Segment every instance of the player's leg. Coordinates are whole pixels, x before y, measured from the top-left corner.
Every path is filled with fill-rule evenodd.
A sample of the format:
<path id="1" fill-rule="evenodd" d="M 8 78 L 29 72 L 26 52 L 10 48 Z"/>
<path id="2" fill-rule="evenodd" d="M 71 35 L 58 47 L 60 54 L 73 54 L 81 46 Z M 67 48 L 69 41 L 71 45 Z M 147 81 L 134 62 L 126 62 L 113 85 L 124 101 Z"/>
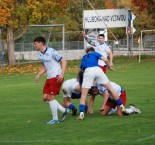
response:
<path id="1" fill-rule="evenodd" d="M 117 114 L 118 116 L 122 116 L 122 114 L 123 116 L 122 111 L 119 105 L 117 105 Z"/>
<path id="2" fill-rule="evenodd" d="M 81 120 L 84 118 L 84 114 L 86 105 L 85 104 L 88 92 L 89 88 L 82 88 L 82 92 L 80 100 L 80 104 L 79 107 L 80 115 L 78 119 L 82 119 Z"/>
<path id="3" fill-rule="evenodd" d="M 108 115 L 111 110 L 111 109 L 116 107 L 116 102 L 115 101 L 110 99 L 109 97 L 107 101 L 106 100 L 105 108 L 101 110 L 100 109 L 100 114 L 103 115 Z"/>
<path id="4" fill-rule="evenodd" d="M 57 110 L 61 111 L 63 113 L 62 116 L 62 121 L 64 121 L 67 115 L 67 109 L 65 109 L 62 105 L 61 106 L 55 98 L 55 96 L 59 94 L 62 83 L 61 81 L 61 83 L 56 80 L 59 78 L 51 78 L 53 79 L 49 79 L 48 89 L 45 89 L 44 92 L 47 92 L 48 91 L 50 95 L 50 98 L 49 103 L 51 111 L 53 116 L 53 120 L 55 120 L 55 119 L 54 115 L 55 117 L 57 113 Z M 58 118 L 57 119 L 58 121 Z"/>
<path id="5" fill-rule="evenodd" d="M 95 78 L 96 72 L 96 68 L 99 68 L 97 67 L 90 67 L 92 68 L 88 68 L 84 71 L 83 78 L 82 87 L 82 91 L 81 95 L 79 108 L 80 112 L 80 115 L 78 119 L 82 119 L 81 120 L 84 118 L 85 104 L 89 89 L 91 88 L 91 84 L 92 85 Z"/>
<path id="6" fill-rule="evenodd" d="M 109 111 L 110 113 L 111 107 L 110 107 L 106 105 L 105 104 L 105 108 L 101 110 L 100 109 L 100 114 L 104 116 L 108 115 Z"/>
<path id="7" fill-rule="evenodd" d="M 117 105 L 119 105 L 124 115 L 125 113 L 126 115 L 129 114 L 125 108 L 125 107 L 122 102 L 121 98 L 119 97 L 117 93 L 112 87 L 109 81 L 108 83 L 104 84 L 103 85 L 107 88 L 109 92 L 113 97 L 115 100 Z"/>
<path id="8" fill-rule="evenodd" d="M 77 110 L 74 104 L 72 104 L 71 99 L 70 97 L 65 97 L 64 99 L 66 100 L 66 104 L 67 108 L 70 108 L 68 109 L 72 110 L 72 115 L 75 116 L 76 116 Z"/>

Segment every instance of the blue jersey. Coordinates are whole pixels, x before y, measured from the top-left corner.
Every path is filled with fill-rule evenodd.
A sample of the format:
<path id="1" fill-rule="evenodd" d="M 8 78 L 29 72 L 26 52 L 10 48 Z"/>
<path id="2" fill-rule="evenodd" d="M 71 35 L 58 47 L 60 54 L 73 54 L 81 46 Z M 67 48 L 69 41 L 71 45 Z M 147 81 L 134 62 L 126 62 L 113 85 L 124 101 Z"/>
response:
<path id="1" fill-rule="evenodd" d="M 90 53 L 89 53 L 83 56 L 82 61 L 80 67 L 82 71 L 83 69 L 83 72 L 86 68 L 98 66 L 99 68 L 98 61 L 102 56 L 102 55 L 97 52 L 92 52 Z"/>

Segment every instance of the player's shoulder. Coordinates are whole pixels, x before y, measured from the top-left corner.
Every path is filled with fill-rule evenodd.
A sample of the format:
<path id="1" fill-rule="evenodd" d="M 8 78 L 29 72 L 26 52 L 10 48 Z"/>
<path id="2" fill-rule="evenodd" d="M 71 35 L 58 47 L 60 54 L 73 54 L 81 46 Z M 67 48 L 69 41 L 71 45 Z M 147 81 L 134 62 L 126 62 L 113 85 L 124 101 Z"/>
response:
<path id="1" fill-rule="evenodd" d="M 48 51 L 53 52 L 57 51 L 56 50 L 50 47 L 48 47 Z"/>

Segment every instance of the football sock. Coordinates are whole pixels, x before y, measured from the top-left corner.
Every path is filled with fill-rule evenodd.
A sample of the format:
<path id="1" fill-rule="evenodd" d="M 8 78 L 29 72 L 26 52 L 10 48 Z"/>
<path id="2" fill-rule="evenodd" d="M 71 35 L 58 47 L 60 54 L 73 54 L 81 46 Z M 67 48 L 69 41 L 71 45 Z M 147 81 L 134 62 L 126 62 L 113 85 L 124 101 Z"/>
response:
<path id="1" fill-rule="evenodd" d="M 70 104 L 68 108 L 72 110 L 73 109 L 76 107 L 72 104 Z"/>
<path id="2" fill-rule="evenodd" d="M 80 112 L 84 112 L 85 110 L 85 105 L 81 104 L 80 103 L 79 108 Z"/>
<path id="3" fill-rule="evenodd" d="M 88 111 L 88 106 L 85 106 L 85 113 L 89 112 Z"/>
<path id="4" fill-rule="evenodd" d="M 53 120 L 58 120 L 57 108 L 57 104 L 56 100 L 51 100 L 53 101 L 49 101 L 49 103 L 52 115 L 53 115 Z"/>
<path id="5" fill-rule="evenodd" d="M 65 108 L 61 105 L 59 104 L 57 100 L 54 101 L 56 101 L 58 110 L 63 113 L 65 112 Z"/>
<path id="6" fill-rule="evenodd" d="M 121 104 L 122 106 L 122 100 L 120 98 L 116 100 L 116 104 L 120 106 Z"/>

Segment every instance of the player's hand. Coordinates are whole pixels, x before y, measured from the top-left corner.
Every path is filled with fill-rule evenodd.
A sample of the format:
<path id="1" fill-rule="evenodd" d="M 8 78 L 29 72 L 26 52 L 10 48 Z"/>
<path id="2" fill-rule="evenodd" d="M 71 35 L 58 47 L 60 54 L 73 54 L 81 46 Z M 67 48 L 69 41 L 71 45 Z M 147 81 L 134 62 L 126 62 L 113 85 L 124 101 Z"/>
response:
<path id="1" fill-rule="evenodd" d="M 60 83 L 64 80 L 64 75 L 60 74 L 58 77 L 58 78 L 57 82 Z"/>
<path id="2" fill-rule="evenodd" d="M 84 31 L 81 33 L 84 38 L 86 35 L 86 33 Z"/>
<path id="3" fill-rule="evenodd" d="M 88 112 L 89 114 L 93 114 L 93 110 L 90 108 L 89 107 Z"/>
<path id="4" fill-rule="evenodd" d="M 40 75 L 37 75 L 35 81 L 38 83 L 40 79 Z"/>
<path id="5" fill-rule="evenodd" d="M 110 68 L 114 67 L 113 66 L 113 63 L 109 63 Z"/>

